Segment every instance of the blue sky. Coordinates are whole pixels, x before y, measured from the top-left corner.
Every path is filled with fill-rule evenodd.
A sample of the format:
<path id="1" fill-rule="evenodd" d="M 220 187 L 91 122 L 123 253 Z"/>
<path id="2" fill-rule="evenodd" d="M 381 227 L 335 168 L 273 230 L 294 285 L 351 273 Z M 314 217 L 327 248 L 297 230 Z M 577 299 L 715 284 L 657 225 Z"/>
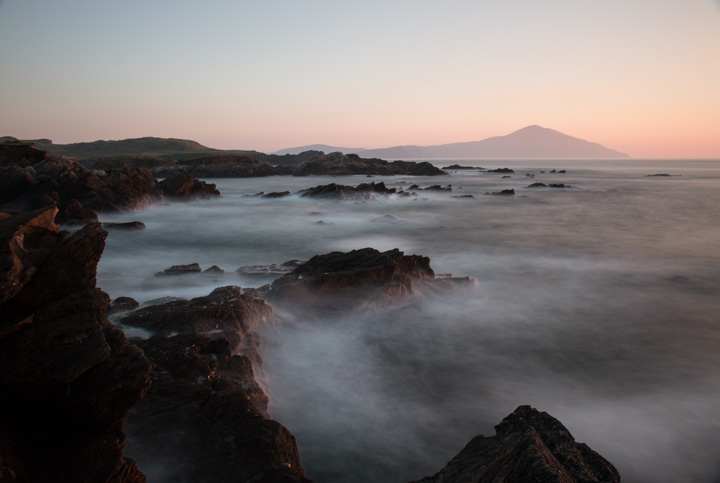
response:
<path id="1" fill-rule="evenodd" d="M 318 143 L 372 148 L 403 144 L 423 145 L 478 140 L 538 124 L 642 157 L 720 157 L 720 3 L 716 0 L 608 0 L 591 2 L 574 0 L 404 1 L 207 1 L 100 1 L 0 0 L 0 51 L 5 66 L 0 71 L 0 134 L 26 138 L 48 137 L 59 143 L 147 136 L 190 138 L 216 148 L 255 149 L 268 152 L 287 147 Z"/>

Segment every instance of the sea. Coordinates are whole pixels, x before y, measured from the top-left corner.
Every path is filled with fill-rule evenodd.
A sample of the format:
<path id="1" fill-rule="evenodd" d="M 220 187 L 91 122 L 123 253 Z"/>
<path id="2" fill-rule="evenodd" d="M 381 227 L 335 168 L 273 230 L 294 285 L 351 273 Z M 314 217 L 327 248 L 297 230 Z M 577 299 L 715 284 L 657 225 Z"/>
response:
<path id="1" fill-rule="evenodd" d="M 289 308 L 279 309 L 277 319 L 261 327 L 263 366 L 258 375 L 270 397 L 269 413 L 295 435 L 306 475 L 317 482 L 404 482 L 435 474 L 476 435 L 493 436 L 494 426 L 519 406 L 528 404 L 559 419 L 579 442 L 584 442 L 615 465 L 625 482 L 720 482 L 720 160 L 442 160 L 432 164 L 512 169 L 514 173 L 492 173 L 478 169 L 451 169 L 446 176 L 330 176 L 209 179 L 223 193 L 220 198 L 190 202 L 167 201 L 136 212 L 100 216 L 105 222 L 143 221 L 143 231 L 111 231 L 98 267 L 98 285 L 112 297 L 131 296 L 144 305 L 165 297 L 197 297 L 225 284 L 256 288 L 272 281 L 275 275 L 238 273 L 238 267 L 280 264 L 331 252 L 369 247 L 427 256 L 435 273 L 472 277 L 476 283 L 447 294 L 417 290 L 413 298 L 395 306 L 321 320 L 304 320 Z M 297 191 L 324 184 L 356 185 L 371 181 L 418 194 L 336 201 L 301 198 Z M 199 263 L 203 270 L 215 265 L 225 270 L 223 276 L 154 276 L 172 265 Z M 294 194 L 273 200 L 252 195 L 284 191 Z M 566 187 L 528 188 L 532 183 L 561 184 Z M 421 188 L 439 185 L 447 190 L 408 189 L 416 184 Z M 487 194 L 514 188 L 515 195 Z"/>

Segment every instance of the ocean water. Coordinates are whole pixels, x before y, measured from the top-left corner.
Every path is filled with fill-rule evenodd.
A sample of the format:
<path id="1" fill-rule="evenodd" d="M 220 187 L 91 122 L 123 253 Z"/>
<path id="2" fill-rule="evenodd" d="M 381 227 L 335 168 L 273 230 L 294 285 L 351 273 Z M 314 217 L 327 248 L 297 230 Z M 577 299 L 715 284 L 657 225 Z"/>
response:
<path id="1" fill-rule="evenodd" d="M 615 464 L 626 482 L 720 482 L 720 161 L 648 160 L 506 160 L 500 161 L 442 160 L 437 163 L 514 168 L 511 177 L 464 169 L 439 177 L 280 177 L 214 180 L 223 196 L 214 200 L 158 204 L 140 212 L 102 217 L 102 221 L 143 221 L 148 229 L 136 232 L 111 231 L 98 270 L 98 285 L 113 297 L 130 296 L 143 303 L 166 296 L 194 297 L 223 285 L 260 286 L 274 277 L 235 274 L 237 267 L 307 259 L 316 254 L 367 247 L 429 256 L 435 272 L 474 277 L 474 287 L 443 295 L 420 290 L 412 301 L 382 310 L 325 320 L 305 320 L 284 307 L 277 321 L 261 329 L 264 362 L 262 380 L 270 397 L 270 413 L 296 436 L 306 474 L 317 482 L 402 482 L 434 474 L 476 434 L 494 435 L 493 425 L 523 403 L 557 417 L 575 436 Z M 417 191 L 418 198 L 394 196 L 367 201 L 308 200 L 293 196 L 276 200 L 245 196 L 262 191 L 296 191 L 331 182 L 354 185 L 380 180 L 390 187 L 452 185 L 452 191 Z M 154 277 L 155 273 L 176 264 L 194 263 L 226 269 L 224 276 Z M 526 189 L 533 182 L 570 184 L 573 188 Z M 515 188 L 516 196 L 491 196 L 483 193 Z"/>

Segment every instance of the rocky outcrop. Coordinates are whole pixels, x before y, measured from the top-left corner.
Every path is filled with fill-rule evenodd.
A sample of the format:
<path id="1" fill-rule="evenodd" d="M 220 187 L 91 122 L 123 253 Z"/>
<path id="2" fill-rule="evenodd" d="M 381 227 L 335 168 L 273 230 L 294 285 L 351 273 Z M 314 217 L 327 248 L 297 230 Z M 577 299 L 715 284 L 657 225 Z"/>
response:
<path id="1" fill-rule="evenodd" d="M 288 430 L 267 415 L 268 398 L 258 383 L 255 374 L 262 362 L 257 350 L 259 342 L 253 329 L 271 315 L 272 309 L 264 301 L 242 293 L 239 287 L 229 286 L 216 289 L 210 295 L 189 300 L 177 300 L 141 309 L 130 313 L 117 321 L 125 327 L 141 328 L 155 335 L 145 339 L 133 339 L 156 366 L 152 374 L 152 386 L 145 398 L 135 407 L 128 418 L 128 453 L 136 458 L 141 469 L 155 482 L 238 481 L 306 482 L 295 440 Z"/>
<path id="2" fill-rule="evenodd" d="M 203 198 L 208 198 L 220 196 L 220 192 L 216 188 L 216 184 L 209 184 L 204 181 L 198 180 L 188 174 L 180 173 L 169 177 L 159 182 L 159 186 L 165 196 L 188 199 Z"/>
<path id="3" fill-rule="evenodd" d="M 296 176 L 319 175 L 406 175 L 429 176 L 443 175 L 447 173 L 427 162 L 394 161 L 390 162 L 376 158 L 368 159 L 361 158 L 355 154 L 346 155 L 337 152 L 321 156 L 301 164 L 292 172 Z"/>
<path id="4" fill-rule="evenodd" d="M 544 412 L 540 412 L 529 406 L 520 406 L 495 427 L 496 435 L 491 437 L 478 436 L 472 439 L 461 452 L 434 476 L 425 478 L 415 483 L 480 483 L 529 481 L 543 483 L 606 482 L 615 483 L 620 481 L 619 474 L 613 465 L 583 443 L 576 443 L 569 431 L 556 419 Z"/>
<path id="5" fill-rule="evenodd" d="M 350 199 L 373 199 L 377 196 L 388 196 L 399 192 L 394 188 L 387 188 L 383 182 L 377 183 L 372 182 L 370 183 L 363 183 L 355 187 L 335 184 L 322 185 L 307 189 L 299 192 L 301 197 L 307 197 L 323 199 L 333 199 L 337 200 Z M 398 193 L 408 197 L 409 193 Z"/>
<path id="6" fill-rule="evenodd" d="M 133 460 L 123 456 L 124 441 L 123 421 L 131 406 L 141 398 L 149 386 L 150 363 L 139 349 L 105 318 L 105 311 L 109 305 L 109 296 L 96 287 L 96 266 L 104 247 L 106 233 L 98 223 L 91 224 L 73 234 L 61 230 L 53 221 L 58 210 L 53 207 L 0 219 L 0 475 L 12 477 L 7 481 L 114 482 L 145 481 Z"/>
<path id="7" fill-rule="evenodd" d="M 98 220 L 95 212 L 114 212 L 139 209 L 161 198 L 161 193 L 156 181 L 149 171 L 141 168 L 126 168 L 101 172 L 91 171 L 72 160 L 51 157 L 44 152 L 30 147 L 25 147 L 23 156 L 0 150 L 0 203 L 7 208 L 22 211 L 27 211 L 49 206 L 57 206 L 59 210 L 57 221 L 61 222 L 82 224 Z"/>
<path id="8" fill-rule="evenodd" d="M 224 154 L 185 160 L 179 160 L 172 166 L 161 166 L 151 170 L 158 177 L 171 177 L 180 173 L 199 178 L 235 178 L 258 177 L 274 175 L 275 173 L 271 165 L 254 157 Z"/>
<path id="9" fill-rule="evenodd" d="M 328 254 L 316 256 L 273 282 L 267 295 L 269 301 L 298 310 L 322 311 L 331 310 L 351 310 L 365 307 L 386 305 L 404 300 L 411 296 L 415 285 L 433 285 L 446 287 L 456 284 L 473 283 L 472 279 L 466 278 L 458 279 L 450 277 L 436 278 L 429 264 L 429 258 L 416 255 L 406 255 L 398 249 L 380 252 L 370 247 L 349 252 L 332 252 Z"/>

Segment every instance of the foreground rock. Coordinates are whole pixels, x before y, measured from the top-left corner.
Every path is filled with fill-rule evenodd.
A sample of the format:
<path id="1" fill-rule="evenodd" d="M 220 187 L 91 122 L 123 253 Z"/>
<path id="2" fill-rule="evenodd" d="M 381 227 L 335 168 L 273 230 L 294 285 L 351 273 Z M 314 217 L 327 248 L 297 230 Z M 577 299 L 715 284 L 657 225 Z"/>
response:
<path id="1" fill-rule="evenodd" d="M 110 303 L 107 294 L 96 288 L 96 266 L 103 250 L 106 233 L 98 223 L 91 224 L 73 234 L 60 230 L 54 222 L 56 207 L 0 219 L 0 474 L 9 481 L 114 482 L 146 480 L 133 461 L 123 455 L 124 442 L 123 421 L 131 406 L 141 398 L 149 386 L 150 363 L 136 346 L 129 343 L 122 333 L 106 320 L 104 313 Z"/>
<path id="2" fill-rule="evenodd" d="M 544 412 L 539 412 L 529 406 L 520 406 L 495 427 L 497 435 L 490 437 L 478 436 L 472 439 L 460 453 L 434 476 L 421 479 L 421 483 L 481 483 L 504 482 L 531 482 L 546 483 L 599 482 L 615 483 L 620 481 L 620 476 L 613 465 L 583 443 L 576 443 L 569 431 L 556 419 Z"/>
<path id="3" fill-rule="evenodd" d="M 268 398 L 256 380 L 255 373 L 261 362 L 258 352 L 259 340 L 253 329 L 272 315 L 272 309 L 264 301 L 242 293 L 239 287 L 230 286 L 216 289 L 210 295 L 189 300 L 178 300 L 137 310 L 118 320 L 124 326 L 144 329 L 156 335 L 143 340 L 133 339 L 156 366 L 152 374 L 152 387 L 146 396 L 133 410 L 128 418 L 128 454 L 133 455 L 153 482 L 236 481 L 270 481 L 285 482 L 306 481 L 294 437 L 279 423 L 269 418 L 267 411 Z"/>
<path id="4" fill-rule="evenodd" d="M 386 305 L 404 300 L 411 296 L 415 287 L 420 285 L 438 287 L 444 287 L 473 283 L 471 278 L 436 277 L 429 263 L 429 258 L 416 255 L 406 255 L 398 249 L 381 252 L 372 248 L 365 248 L 348 252 L 332 252 L 328 254 L 316 256 L 273 282 L 267 295 L 270 301 L 298 310 L 322 311 L 327 310 L 344 310 Z"/>

